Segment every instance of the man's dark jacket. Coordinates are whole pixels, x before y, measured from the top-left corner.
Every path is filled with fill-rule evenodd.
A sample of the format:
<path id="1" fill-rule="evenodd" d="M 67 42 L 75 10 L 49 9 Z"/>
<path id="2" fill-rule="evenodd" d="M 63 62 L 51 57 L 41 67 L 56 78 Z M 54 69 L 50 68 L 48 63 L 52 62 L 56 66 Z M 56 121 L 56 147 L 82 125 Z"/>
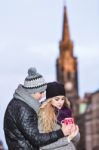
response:
<path id="1" fill-rule="evenodd" d="M 37 114 L 34 109 L 33 109 L 26 103 L 25 102 L 18 99 L 13 98 L 10 102 L 6 110 L 4 120 L 4 128 L 5 136 L 8 147 L 9 150 L 39 150 L 39 147 L 45 145 L 49 144 L 56 141 L 60 138 L 63 137 L 63 134 L 61 130 L 56 131 L 48 133 L 39 133 L 38 128 L 38 121 Z"/>

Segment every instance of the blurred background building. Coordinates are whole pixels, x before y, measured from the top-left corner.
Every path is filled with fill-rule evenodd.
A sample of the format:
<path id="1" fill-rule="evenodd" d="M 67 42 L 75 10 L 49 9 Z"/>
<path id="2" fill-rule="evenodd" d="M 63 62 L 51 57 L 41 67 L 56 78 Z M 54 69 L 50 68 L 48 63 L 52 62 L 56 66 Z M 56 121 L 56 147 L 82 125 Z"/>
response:
<path id="1" fill-rule="evenodd" d="M 78 73 L 79 75 L 78 69 L 77 67 L 79 62 L 78 62 L 76 57 L 74 56 L 73 49 L 74 45 L 72 40 L 71 39 L 68 22 L 68 18 L 66 6 L 64 6 L 63 17 L 63 21 L 62 38 L 59 44 L 59 56 L 56 61 L 56 69 L 57 81 L 63 83 L 66 91 L 66 95 L 71 102 L 73 113 L 76 120 L 79 126 L 81 135 L 81 139 L 78 145 L 78 146 L 77 150 L 99 150 L 99 91 L 98 91 L 91 93 L 86 93 L 84 97 L 85 98 L 80 98 L 78 88 Z"/>
<path id="2" fill-rule="evenodd" d="M 85 128 L 86 134 L 85 138 L 86 144 L 86 150 L 93 150 L 97 149 L 98 150 L 99 148 L 99 90 L 91 94 L 88 100 L 87 105 L 88 105 L 87 108 L 85 115 Z"/>
<path id="3" fill-rule="evenodd" d="M 73 110 L 73 113 L 74 111 L 75 115 L 78 115 L 79 108 L 78 101 L 79 96 L 78 93 L 78 74 L 77 63 L 77 59 L 78 58 L 74 57 L 73 50 L 73 43 L 70 37 L 68 22 L 66 6 L 64 6 L 63 20 L 63 24 L 62 39 L 59 44 L 60 51 L 60 55 L 58 59 L 57 60 L 56 64 L 57 70 L 57 80 L 62 83 L 64 83 L 65 88 L 66 92 L 66 95 L 71 102 Z"/>

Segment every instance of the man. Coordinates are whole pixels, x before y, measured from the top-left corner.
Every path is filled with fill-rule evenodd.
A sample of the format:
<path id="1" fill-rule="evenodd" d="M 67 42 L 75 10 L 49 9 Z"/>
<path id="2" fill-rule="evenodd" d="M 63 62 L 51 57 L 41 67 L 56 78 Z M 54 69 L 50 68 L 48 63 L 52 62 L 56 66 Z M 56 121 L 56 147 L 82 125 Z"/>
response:
<path id="1" fill-rule="evenodd" d="M 42 75 L 38 73 L 37 72 L 35 68 L 30 68 L 28 71 L 28 76 L 26 77 L 23 85 L 20 84 L 16 90 L 13 96 L 13 98 L 8 105 L 5 113 L 4 120 L 4 131 L 6 140 L 8 147 L 9 150 L 39 150 L 39 147 L 45 145 L 49 144 L 56 141 L 60 138 L 61 138 L 65 135 L 67 135 L 67 131 L 65 128 L 65 126 L 62 127 L 62 129 L 52 132 L 48 133 L 39 133 L 38 126 L 38 119 L 37 115 L 39 108 L 39 101 L 44 95 L 44 91 L 46 91 L 47 85 Z"/>

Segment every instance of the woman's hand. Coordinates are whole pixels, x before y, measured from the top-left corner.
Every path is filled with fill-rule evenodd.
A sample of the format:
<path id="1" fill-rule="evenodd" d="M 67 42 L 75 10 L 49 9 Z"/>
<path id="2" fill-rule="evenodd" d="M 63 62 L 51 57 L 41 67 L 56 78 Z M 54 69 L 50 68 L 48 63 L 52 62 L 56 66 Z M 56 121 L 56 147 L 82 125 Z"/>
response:
<path id="1" fill-rule="evenodd" d="M 74 133 L 76 135 L 79 131 L 79 129 L 78 125 L 74 124 L 71 128 L 71 134 Z"/>
<path id="2" fill-rule="evenodd" d="M 71 133 L 68 137 L 70 141 L 71 140 L 78 134 L 79 130 L 79 129 L 78 125 L 73 125 L 71 129 Z"/>
<path id="3" fill-rule="evenodd" d="M 69 126 L 63 123 L 62 124 L 62 128 L 61 128 L 64 135 L 65 136 L 70 135 L 71 134 L 71 130 Z"/>

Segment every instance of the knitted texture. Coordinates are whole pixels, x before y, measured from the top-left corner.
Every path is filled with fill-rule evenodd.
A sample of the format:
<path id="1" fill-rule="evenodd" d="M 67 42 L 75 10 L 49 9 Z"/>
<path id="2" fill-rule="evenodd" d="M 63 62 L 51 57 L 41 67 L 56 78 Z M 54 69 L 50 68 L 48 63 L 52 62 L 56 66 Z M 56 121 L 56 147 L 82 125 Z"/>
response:
<path id="1" fill-rule="evenodd" d="M 29 94 L 30 93 L 42 92 L 45 91 L 47 87 L 47 82 L 46 84 L 45 80 L 42 75 L 37 72 L 36 68 L 29 68 L 28 71 L 28 75 L 25 79 L 23 87 L 28 90 Z"/>
<path id="2" fill-rule="evenodd" d="M 65 96 L 65 92 L 64 85 L 58 82 L 51 82 L 47 84 L 46 95 L 47 100 L 49 98 L 51 98 L 57 96 Z"/>

